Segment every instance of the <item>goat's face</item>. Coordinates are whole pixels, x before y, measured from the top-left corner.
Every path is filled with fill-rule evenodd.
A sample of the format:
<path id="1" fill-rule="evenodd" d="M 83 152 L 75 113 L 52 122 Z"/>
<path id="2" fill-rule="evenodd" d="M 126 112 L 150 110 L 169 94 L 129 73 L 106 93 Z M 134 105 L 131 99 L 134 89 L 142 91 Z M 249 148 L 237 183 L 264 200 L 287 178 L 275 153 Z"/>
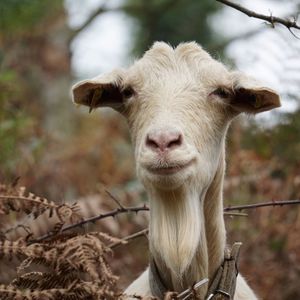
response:
<path id="1" fill-rule="evenodd" d="M 280 106 L 279 97 L 274 91 L 260 85 L 252 79 L 240 73 L 230 72 L 220 63 L 211 58 L 197 43 L 180 44 L 175 50 L 164 43 L 156 43 L 143 57 L 127 70 L 117 70 L 109 74 L 78 83 L 73 88 L 73 102 L 90 106 L 91 109 L 101 106 L 112 106 L 127 118 L 135 150 L 138 177 L 142 180 L 146 187 L 171 190 L 185 184 L 191 184 L 202 189 L 206 188 L 214 177 L 218 164 L 224 138 L 230 120 L 240 112 L 255 113 L 265 111 Z"/>

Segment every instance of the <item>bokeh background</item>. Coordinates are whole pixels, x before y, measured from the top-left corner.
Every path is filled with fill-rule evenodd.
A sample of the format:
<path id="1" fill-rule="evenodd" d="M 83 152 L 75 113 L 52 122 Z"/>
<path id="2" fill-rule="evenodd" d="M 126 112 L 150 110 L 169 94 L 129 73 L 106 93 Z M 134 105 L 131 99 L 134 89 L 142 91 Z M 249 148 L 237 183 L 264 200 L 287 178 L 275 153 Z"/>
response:
<path id="1" fill-rule="evenodd" d="M 196 40 L 214 56 L 233 68 L 237 68 L 255 76 L 275 88 L 281 94 L 283 106 L 274 112 L 264 113 L 256 117 L 241 117 L 232 124 L 227 143 L 227 173 L 225 185 L 225 197 L 226 205 L 253 203 L 261 201 L 300 199 L 300 32 L 294 31 L 295 36 L 285 28 L 279 25 L 273 28 L 262 21 L 250 18 L 237 11 L 211 0 L 112 0 L 108 1 L 94 0 L 0 0 L 0 182 L 9 183 L 20 177 L 19 184 L 24 185 L 31 191 L 57 202 L 93 199 L 98 203 L 100 211 L 112 208 L 116 205 L 100 193 L 104 186 L 128 206 L 147 202 L 143 188 L 136 180 L 130 139 L 125 121 L 113 111 L 105 109 L 89 114 L 85 108 L 76 109 L 70 101 L 70 86 L 78 80 L 105 72 L 117 67 L 129 65 L 157 40 L 163 40 L 175 46 L 182 41 Z M 241 258 L 241 271 L 261 298 L 276 300 L 300 299 L 300 207 L 283 207 L 258 209 L 251 211 L 247 217 L 226 218 L 229 242 L 237 240 L 243 242 Z M 147 266 L 147 240 L 141 237 L 128 245 L 117 248 L 111 262 L 113 268 L 120 277 L 120 288 L 124 287 Z M 284 17 L 298 16 L 300 10 L 300 0 L 281 1 L 277 0 L 247 0 L 240 3 L 258 12 Z M 146 227 L 148 216 L 143 214 L 125 216 L 97 224 L 99 228 L 120 237 Z M 6 279 L 0 273 L 0 281 Z"/>

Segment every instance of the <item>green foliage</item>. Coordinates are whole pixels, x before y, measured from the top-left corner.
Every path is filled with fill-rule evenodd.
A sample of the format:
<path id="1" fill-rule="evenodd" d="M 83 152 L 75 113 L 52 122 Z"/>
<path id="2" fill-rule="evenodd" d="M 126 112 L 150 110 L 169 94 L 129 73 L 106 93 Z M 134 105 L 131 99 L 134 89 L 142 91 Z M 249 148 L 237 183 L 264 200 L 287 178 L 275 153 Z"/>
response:
<path id="1" fill-rule="evenodd" d="M 274 251 L 275 252 L 282 252 L 284 248 L 286 243 L 286 239 L 283 237 L 279 237 L 281 238 L 274 238 L 269 241 L 269 245 L 270 249 Z"/>
<path id="2" fill-rule="evenodd" d="M 216 39 L 216 35 L 212 34 L 208 18 L 218 10 L 218 6 L 215 1 L 205 0 L 188 0 L 184 1 L 180 0 L 173 1 L 167 0 L 143 1 L 137 0 L 127 0 L 128 9 L 127 13 L 136 20 L 137 29 L 133 39 L 135 45 L 133 50 L 134 54 L 139 55 L 143 53 L 155 41 L 163 41 L 168 42 L 172 45 L 176 45 L 181 42 L 195 40 L 205 47 L 212 43 Z"/>
<path id="3" fill-rule="evenodd" d="M 21 88 L 20 84 L 15 84 L 19 82 L 16 73 L 10 70 L 0 71 L 0 138 L 1 142 L 0 149 L 1 154 L 0 157 L 0 163 L 2 171 L 6 174 L 15 167 L 15 163 L 20 155 L 17 145 L 21 143 L 27 135 L 31 124 L 29 117 L 26 114 L 21 108 L 18 100 L 18 96 L 21 92 Z"/>
<path id="4" fill-rule="evenodd" d="M 41 21 L 50 14 L 56 11 L 56 10 L 61 4 L 62 0 L 42 0 L 44 1 L 36 0 L 1 0 L 0 5 L 0 31 L 4 33 L 6 32 L 10 34 L 12 33 L 17 33 L 32 29 L 36 26 L 38 26 Z"/>
<path id="5" fill-rule="evenodd" d="M 38 127 L 38 122 L 44 118 L 42 114 L 44 101 L 40 100 L 42 95 L 43 71 L 47 68 L 51 69 L 52 65 L 63 65 L 50 61 L 54 50 L 46 52 L 46 47 L 51 41 L 49 33 L 55 32 L 53 29 L 64 13 L 62 0 L 0 0 L 0 142 L 0 176 L 7 178 L 17 176 L 24 165 L 32 165 L 43 146 L 41 135 L 42 130 Z"/>

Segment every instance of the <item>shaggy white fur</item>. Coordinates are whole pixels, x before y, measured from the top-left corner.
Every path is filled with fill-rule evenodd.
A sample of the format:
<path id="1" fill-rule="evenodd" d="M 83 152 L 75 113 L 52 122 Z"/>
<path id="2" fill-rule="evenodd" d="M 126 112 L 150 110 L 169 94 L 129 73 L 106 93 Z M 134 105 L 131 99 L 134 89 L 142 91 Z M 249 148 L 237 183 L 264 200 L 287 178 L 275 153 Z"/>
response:
<path id="1" fill-rule="evenodd" d="M 143 57 L 127 70 L 116 70 L 111 73 L 78 83 L 73 88 L 73 99 L 75 103 L 87 105 L 92 107 L 109 106 L 113 107 L 127 118 L 135 152 L 137 173 L 138 177 L 143 183 L 149 196 L 150 208 L 150 250 L 165 283 L 176 291 L 181 291 L 204 278 L 212 279 L 223 260 L 226 237 L 223 215 L 223 202 L 222 195 L 225 164 L 225 136 L 231 120 L 241 112 L 256 113 L 268 110 L 280 106 L 279 96 L 272 90 L 262 85 L 246 75 L 228 70 L 224 65 L 214 59 L 196 43 L 184 43 L 174 49 L 165 43 L 157 42 Z M 150 295 L 148 269 L 127 288 L 126 294 Z M 238 276 L 235 300 L 257 299 L 243 278 Z M 207 284 L 198 290 L 199 299 L 204 299 L 207 292 Z"/>

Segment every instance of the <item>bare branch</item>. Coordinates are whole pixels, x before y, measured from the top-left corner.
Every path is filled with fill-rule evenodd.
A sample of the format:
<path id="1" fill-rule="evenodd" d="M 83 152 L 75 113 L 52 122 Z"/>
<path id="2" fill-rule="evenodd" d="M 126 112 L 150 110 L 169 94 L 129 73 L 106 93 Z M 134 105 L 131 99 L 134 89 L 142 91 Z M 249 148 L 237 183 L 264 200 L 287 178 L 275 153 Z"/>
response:
<path id="1" fill-rule="evenodd" d="M 291 28 L 300 29 L 300 25 L 297 22 L 296 17 L 292 20 L 282 18 L 270 15 L 270 16 L 262 14 L 257 13 L 244 7 L 239 4 L 232 2 L 228 0 L 215 0 L 218 2 L 222 3 L 239 11 L 247 15 L 247 16 L 263 20 L 271 24 L 272 28 L 273 26 L 274 28 L 276 23 L 280 24 L 284 26 L 291 32 Z"/>
<path id="2" fill-rule="evenodd" d="M 276 201 L 253 204 L 249 205 L 245 205 L 229 207 L 224 208 L 224 215 L 233 216 L 248 216 L 247 214 L 239 213 L 231 213 L 227 211 L 239 210 L 248 209 L 253 209 L 261 207 L 274 206 L 280 206 L 289 205 L 300 204 L 300 200 L 289 200 L 287 201 Z M 114 248 L 119 246 L 131 240 L 138 238 L 138 237 L 147 236 L 149 229 L 144 229 L 142 230 L 137 232 L 131 235 L 125 237 L 118 242 L 109 245 L 110 248 Z"/>
<path id="3" fill-rule="evenodd" d="M 130 235 L 123 238 L 119 241 L 111 244 L 108 246 L 112 249 L 118 247 L 120 245 L 124 244 L 124 243 L 142 236 L 147 237 L 147 235 L 149 231 L 148 229 L 144 229 L 142 230 Z"/>
<path id="4" fill-rule="evenodd" d="M 300 200 L 289 200 L 285 201 L 275 201 L 265 202 L 253 204 L 243 205 L 235 206 L 231 206 L 224 208 L 224 212 L 233 211 L 239 211 L 249 209 L 253 209 L 262 207 L 273 206 L 273 207 L 278 206 L 291 205 L 300 204 Z"/>
<path id="5" fill-rule="evenodd" d="M 120 207 L 118 208 L 124 209 L 124 207 L 119 200 L 115 197 L 107 190 L 104 191 L 108 194 L 108 196 Z"/>
<path id="6" fill-rule="evenodd" d="M 88 223 L 93 223 L 99 220 L 110 217 L 114 217 L 120 214 L 126 213 L 130 213 L 132 212 L 137 213 L 141 211 L 147 211 L 150 209 L 145 205 L 141 206 L 133 207 L 128 207 L 118 208 L 114 210 L 107 213 L 97 215 L 93 217 L 85 219 L 76 223 L 63 227 L 60 232 L 64 232 L 78 227 L 82 227 L 84 225 Z M 56 234 L 51 232 L 49 233 L 44 235 L 36 239 L 31 240 L 30 243 L 36 243 L 41 241 L 52 237 L 56 235 Z"/>
<path id="7" fill-rule="evenodd" d="M 75 228 L 80 227 L 88 223 L 93 223 L 99 220 L 109 217 L 114 217 L 120 214 L 129 213 L 133 213 L 131 212 L 137 213 L 141 211 L 149 211 L 149 208 L 145 205 L 141 206 L 131 207 L 125 207 L 123 206 L 107 213 L 98 215 L 90 218 L 85 219 L 73 224 L 65 226 L 66 227 L 61 228 L 60 232 L 64 232 Z M 224 215 L 241 216 L 245 216 L 245 214 L 241 214 L 233 213 L 229 214 L 226 212 L 235 211 L 239 211 L 247 209 L 253 209 L 261 207 L 274 206 L 278 206 L 291 205 L 300 204 L 300 200 L 289 200 L 285 201 L 273 201 L 254 204 L 235 206 L 231 206 L 224 208 Z M 58 233 L 52 232 L 49 233 L 35 239 L 31 240 L 30 239 L 30 243 L 35 243 L 53 237 Z"/>

